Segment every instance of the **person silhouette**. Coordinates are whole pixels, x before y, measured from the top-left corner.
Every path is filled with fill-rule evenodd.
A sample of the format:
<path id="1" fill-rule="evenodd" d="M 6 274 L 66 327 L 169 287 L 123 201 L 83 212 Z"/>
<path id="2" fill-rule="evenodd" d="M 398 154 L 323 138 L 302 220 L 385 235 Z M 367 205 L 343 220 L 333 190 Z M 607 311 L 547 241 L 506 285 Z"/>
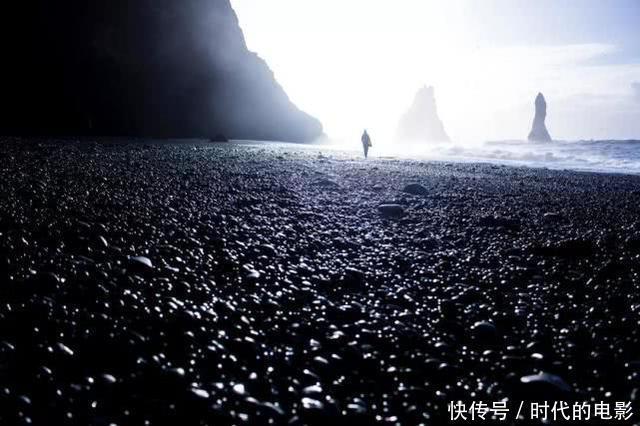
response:
<path id="1" fill-rule="evenodd" d="M 372 147 L 371 139 L 366 129 L 365 129 L 361 139 L 363 147 L 365 159 L 368 158 L 368 152 L 370 147 Z"/>

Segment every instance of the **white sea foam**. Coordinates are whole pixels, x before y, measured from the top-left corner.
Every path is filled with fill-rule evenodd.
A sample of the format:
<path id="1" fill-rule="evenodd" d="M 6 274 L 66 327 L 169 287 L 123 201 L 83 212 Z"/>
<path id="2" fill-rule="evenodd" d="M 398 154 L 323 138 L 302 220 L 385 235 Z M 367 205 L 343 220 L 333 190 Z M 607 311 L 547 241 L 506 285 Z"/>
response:
<path id="1" fill-rule="evenodd" d="M 371 158 L 389 158 L 462 162 L 478 162 L 498 164 L 582 171 L 640 174 L 640 140 L 555 141 L 550 143 L 538 143 L 514 140 L 477 143 L 459 143 L 455 142 L 436 144 L 432 143 L 410 146 L 394 146 L 375 143 L 370 153 Z M 349 155 L 358 156 L 362 154 L 358 144 L 343 145 L 337 142 L 323 145 L 300 145 L 282 144 L 288 147 L 309 150 L 343 152 Z"/>
<path id="2" fill-rule="evenodd" d="M 625 173 L 640 174 L 640 141 L 624 141 L 610 140 L 608 141 L 557 141 L 550 143 L 534 143 L 526 141 L 510 141 L 488 142 L 476 144 L 446 146 L 442 145 L 432 147 L 432 154 L 434 159 L 443 159 L 463 161 L 477 161 L 511 165 L 515 165 L 584 171 Z"/>

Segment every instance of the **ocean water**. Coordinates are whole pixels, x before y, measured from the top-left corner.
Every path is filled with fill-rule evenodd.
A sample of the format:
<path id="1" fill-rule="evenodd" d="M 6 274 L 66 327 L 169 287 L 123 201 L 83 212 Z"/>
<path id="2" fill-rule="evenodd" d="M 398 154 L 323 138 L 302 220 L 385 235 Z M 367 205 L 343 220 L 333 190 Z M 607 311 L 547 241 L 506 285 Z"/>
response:
<path id="1" fill-rule="evenodd" d="M 403 147 L 381 147 L 376 153 L 375 146 L 372 152 L 373 156 L 387 156 L 391 157 L 466 162 L 479 162 L 517 166 L 539 167 L 554 169 L 614 173 L 640 174 L 640 140 L 604 140 L 556 141 L 548 143 L 513 140 L 472 143 L 460 143 L 456 142 Z"/>
<path id="2" fill-rule="evenodd" d="M 484 162 L 509 165 L 536 167 L 544 167 L 553 169 L 614 173 L 640 174 L 640 140 L 583 140 L 581 141 L 556 141 L 549 143 L 522 141 L 500 141 L 469 144 L 441 144 L 432 146 L 423 155 L 436 159 L 455 161 Z"/>
<path id="3" fill-rule="evenodd" d="M 428 160 L 458 162 L 475 162 L 566 170 L 612 173 L 640 174 L 640 140 L 608 140 L 556 141 L 548 143 L 541 143 L 518 140 L 501 141 L 466 143 L 435 143 L 406 146 L 388 145 L 374 143 L 374 147 L 370 151 L 370 158 Z M 287 149 L 297 149 L 321 152 L 331 152 L 357 158 L 363 154 L 359 144 L 354 143 L 347 144 L 334 142 L 320 145 L 305 145 L 278 143 L 269 145 Z M 245 141 L 252 144 L 261 144 L 263 143 Z"/>

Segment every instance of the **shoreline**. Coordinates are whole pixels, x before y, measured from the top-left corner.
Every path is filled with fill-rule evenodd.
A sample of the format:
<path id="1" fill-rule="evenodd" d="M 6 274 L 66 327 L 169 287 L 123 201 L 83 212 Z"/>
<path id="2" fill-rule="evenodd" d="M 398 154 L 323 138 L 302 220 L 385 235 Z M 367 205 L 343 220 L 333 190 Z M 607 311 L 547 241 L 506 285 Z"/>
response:
<path id="1" fill-rule="evenodd" d="M 43 143 L 48 144 L 72 144 L 125 145 L 133 144 L 167 146 L 209 146 L 218 144 L 222 146 L 231 146 L 268 147 L 269 149 L 311 151 L 318 150 L 324 154 L 355 160 L 364 159 L 357 143 L 350 147 L 344 147 L 325 142 L 309 143 L 300 143 L 269 141 L 241 140 L 231 140 L 227 142 L 219 142 L 201 138 L 141 138 L 119 137 L 99 137 L 49 138 L 41 137 L 35 138 L 5 137 L 2 143 L 33 144 Z M 398 161 L 422 163 L 426 162 L 492 166 L 501 166 L 515 168 L 526 168 L 564 172 L 589 173 L 601 174 L 639 176 L 640 170 L 627 169 L 618 167 L 568 166 L 557 165 L 557 161 L 541 164 L 524 160 L 480 157 L 468 157 L 449 154 L 445 155 L 430 153 L 428 151 L 418 152 L 413 155 L 409 153 L 403 154 L 391 151 L 386 147 L 382 153 L 372 152 L 368 161 Z M 502 141 L 489 141 L 479 144 L 474 144 L 469 146 L 452 143 L 438 146 L 441 148 L 457 149 L 485 147 L 498 147 L 503 143 L 515 144 L 519 148 L 531 149 L 536 148 L 545 148 L 546 144 L 539 146 L 532 146 L 531 142 L 520 140 L 506 140 Z M 601 143 L 621 143 L 626 144 L 640 141 L 630 140 L 581 140 L 579 141 L 553 141 L 556 143 L 568 145 L 584 143 L 596 144 Z M 548 147 L 553 148 L 554 144 Z"/>

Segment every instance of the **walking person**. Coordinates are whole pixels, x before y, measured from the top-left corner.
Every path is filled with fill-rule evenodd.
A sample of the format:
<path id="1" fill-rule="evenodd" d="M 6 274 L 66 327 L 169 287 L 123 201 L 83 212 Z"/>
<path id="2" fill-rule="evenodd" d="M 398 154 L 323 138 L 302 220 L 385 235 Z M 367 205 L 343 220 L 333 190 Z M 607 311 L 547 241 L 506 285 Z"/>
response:
<path id="1" fill-rule="evenodd" d="M 363 147 L 365 159 L 368 158 L 368 152 L 370 147 L 372 147 L 371 139 L 366 129 L 365 129 L 361 139 Z"/>

